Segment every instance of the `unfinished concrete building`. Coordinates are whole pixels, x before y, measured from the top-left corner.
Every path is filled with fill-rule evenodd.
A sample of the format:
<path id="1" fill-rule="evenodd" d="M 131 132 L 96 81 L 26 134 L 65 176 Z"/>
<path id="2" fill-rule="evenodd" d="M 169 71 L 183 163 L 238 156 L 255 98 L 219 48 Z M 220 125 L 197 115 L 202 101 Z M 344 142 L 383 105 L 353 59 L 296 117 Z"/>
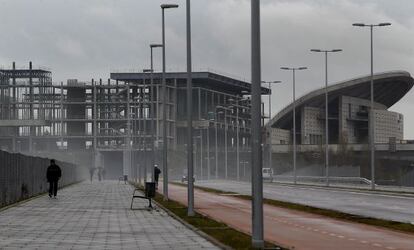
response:
<path id="1" fill-rule="evenodd" d="M 152 81 L 149 73 L 111 73 L 111 79 L 85 82 L 72 79 L 64 83 L 52 84 L 51 71 L 33 68 L 31 62 L 28 69 L 17 69 L 14 63 L 12 68 L 0 70 L 0 145 L 3 150 L 14 152 L 20 151 L 31 154 L 44 155 L 72 160 L 89 168 L 105 168 L 108 177 L 117 178 L 122 175 L 137 176 L 149 176 L 153 165 L 161 162 L 162 136 L 163 126 L 167 125 L 168 148 L 170 152 L 168 160 L 176 165 L 171 169 L 173 176 L 182 174 L 185 163 L 176 158 L 185 153 L 186 133 L 186 73 L 166 73 L 167 92 L 163 93 L 161 85 L 161 73 L 152 73 Z M 250 100 L 244 97 L 250 90 L 250 84 L 246 82 L 210 72 L 193 72 L 193 102 L 194 136 L 196 171 L 198 178 L 247 176 L 248 154 L 250 131 Z M 163 94 L 167 95 L 166 110 L 167 121 L 165 125 L 162 120 L 164 109 Z M 263 87 L 263 94 L 268 94 L 269 90 Z M 151 162 L 153 153 L 156 161 Z"/>

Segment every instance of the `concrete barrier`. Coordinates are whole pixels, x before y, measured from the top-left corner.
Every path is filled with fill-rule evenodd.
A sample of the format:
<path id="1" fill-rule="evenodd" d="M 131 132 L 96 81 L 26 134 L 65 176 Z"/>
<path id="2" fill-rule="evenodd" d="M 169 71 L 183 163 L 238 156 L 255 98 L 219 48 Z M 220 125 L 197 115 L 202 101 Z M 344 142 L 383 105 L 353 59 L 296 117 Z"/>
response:
<path id="1" fill-rule="evenodd" d="M 24 155 L 17 153 L 11 153 L 3 151 L 0 151 L 0 207 L 14 203 L 48 191 L 48 184 L 46 180 L 46 172 L 47 168 L 50 164 L 50 159 Z M 79 166 L 69 163 L 56 161 L 56 164 L 60 166 L 62 170 L 62 177 L 59 182 L 59 187 L 61 187 L 78 182 L 83 180 Z"/>

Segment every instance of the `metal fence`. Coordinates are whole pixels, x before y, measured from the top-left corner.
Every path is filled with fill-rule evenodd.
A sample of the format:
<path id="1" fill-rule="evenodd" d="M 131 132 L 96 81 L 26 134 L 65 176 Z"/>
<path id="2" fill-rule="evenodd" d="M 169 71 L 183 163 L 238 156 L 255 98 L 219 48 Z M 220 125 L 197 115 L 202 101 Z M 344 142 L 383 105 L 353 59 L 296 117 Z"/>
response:
<path id="1" fill-rule="evenodd" d="M 0 151 L 0 207 L 43 193 L 48 191 L 48 184 L 46 180 L 46 171 L 50 163 L 50 159 L 24 155 L 17 153 L 11 153 L 3 151 Z M 69 163 L 56 161 L 56 164 L 59 165 L 62 170 L 62 177 L 59 182 L 59 188 L 82 180 L 81 170 L 79 166 Z"/>

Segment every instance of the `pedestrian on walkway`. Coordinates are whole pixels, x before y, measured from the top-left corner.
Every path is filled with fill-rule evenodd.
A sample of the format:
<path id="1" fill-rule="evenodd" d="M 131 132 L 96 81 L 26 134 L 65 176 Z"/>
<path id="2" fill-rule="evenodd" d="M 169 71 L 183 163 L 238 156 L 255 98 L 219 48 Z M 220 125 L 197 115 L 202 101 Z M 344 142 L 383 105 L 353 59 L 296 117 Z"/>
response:
<path id="1" fill-rule="evenodd" d="M 102 168 L 100 167 L 98 167 L 98 177 L 99 183 L 102 179 Z"/>
<path id="2" fill-rule="evenodd" d="M 90 181 L 92 182 L 95 169 L 92 167 L 90 167 L 89 170 L 90 177 Z"/>
<path id="3" fill-rule="evenodd" d="M 157 167 L 159 166 L 155 165 L 154 170 L 154 177 L 156 188 L 157 190 L 158 188 L 158 184 L 159 176 L 161 172 L 161 170 Z"/>
<path id="4" fill-rule="evenodd" d="M 105 168 L 102 168 L 102 179 L 105 180 L 105 176 L 106 172 Z"/>
<path id="5" fill-rule="evenodd" d="M 56 164 L 54 159 L 50 160 L 50 165 L 47 169 L 47 175 L 46 173 L 47 180 L 49 183 L 49 197 L 52 197 L 52 195 L 56 198 L 58 186 L 58 182 L 61 177 L 61 170 L 59 166 L 57 165 Z"/>

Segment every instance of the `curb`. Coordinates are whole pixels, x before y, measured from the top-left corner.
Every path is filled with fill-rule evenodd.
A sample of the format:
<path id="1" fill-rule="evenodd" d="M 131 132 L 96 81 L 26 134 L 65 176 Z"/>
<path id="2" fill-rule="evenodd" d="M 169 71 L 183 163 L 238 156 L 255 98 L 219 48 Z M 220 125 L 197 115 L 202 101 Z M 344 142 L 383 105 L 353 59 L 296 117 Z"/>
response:
<path id="1" fill-rule="evenodd" d="M 154 200 L 153 201 L 157 206 L 163 210 L 168 214 L 188 228 L 198 234 L 202 237 L 206 239 L 215 245 L 222 249 L 227 249 L 225 250 L 232 249 L 232 248 L 222 243 L 211 236 L 203 232 L 202 230 L 195 227 L 188 223 L 184 220 L 170 211 Z"/>
<path id="2" fill-rule="evenodd" d="M 232 248 L 222 243 L 216 239 L 209 235 L 205 233 L 201 230 L 193 226 L 178 216 L 173 213 L 169 210 L 157 202 L 156 200 L 152 199 L 152 202 L 155 204 L 169 215 L 178 221 L 186 227 L 207 240 L 216 246 L 222 249 L 228 250 L 232 249 Z M 135 186 L 131 184 L 130 185 L 135 188 Z"/>
<path id="3" fill-rule="evenodd" d="M 28 198 L 21 200 L 5 206 L 4 207 L 0 207 L 0 212 L 2 212 L 11 208 L 15 207 L 33 200 L 41 197 L 47 195 L 48 192 L 42 192 L 44 193 L 40 193 Z M 72 183 L 61 187 L 60 189 L 64 189 L 73 185 L 78 184 L 84 181 L 79 181 L 77 182 Z"/>

